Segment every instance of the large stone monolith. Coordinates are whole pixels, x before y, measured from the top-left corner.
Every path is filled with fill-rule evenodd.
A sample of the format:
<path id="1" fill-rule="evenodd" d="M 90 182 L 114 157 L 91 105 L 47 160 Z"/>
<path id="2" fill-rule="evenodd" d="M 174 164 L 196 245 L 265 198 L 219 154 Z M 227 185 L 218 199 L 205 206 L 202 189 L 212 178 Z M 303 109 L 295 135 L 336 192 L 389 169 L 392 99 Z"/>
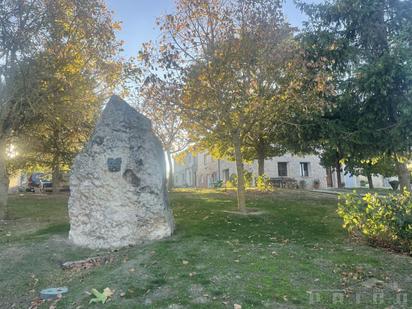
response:
<path id="1" fill-rule="evenodd" d="M 145 241 L 160 239 L 171 235 L 174 228 L 172 213 L 168 206 L 168 195 L 166 187 L 166 179 L 164 154 L 160 141 L 152 132 L 150 120 L 139 113 L 119 97 L 113 96 L 107 104 L 91 138 L 82 152 L 78 154 L 75 160 L 70 181 L 70 192 L 69 206 L 70 226 L 69 239 L 78 245 L 91 248 L 116 248 L 141 243 Z"/>

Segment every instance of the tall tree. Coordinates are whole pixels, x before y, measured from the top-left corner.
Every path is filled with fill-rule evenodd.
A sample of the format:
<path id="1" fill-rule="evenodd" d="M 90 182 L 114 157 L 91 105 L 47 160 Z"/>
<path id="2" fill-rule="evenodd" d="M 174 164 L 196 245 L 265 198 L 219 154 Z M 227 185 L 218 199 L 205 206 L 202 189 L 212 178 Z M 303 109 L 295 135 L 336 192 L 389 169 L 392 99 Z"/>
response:
<path id="1" fill-rule="evenodd" d="M 238 57 L 243 60 L 242 69 L 247 76 L 247 83 L 238 82 L 237 88 L 244 87 L 244 99 L 249 105 L 243 112 L 248 114 L 250 125 L 245 136 L 241 151 L 244 159 L 249 161 L 258 160 L 258 175 L 263 175 L 265 159 L 283 154 L 286 150 L 277 134 L 280 127 L 284 125 L 283 120 L 284 116 L 278 106 L 286 104 L 284 97 L 285 92 L 289 85 L 285 83 L 286 72 L 290 69 L 290 65 L 293 60 L 294 54 L 299 49 L 293 37 L 294 30 L 284 21 L 281 12 L 274 16 L 274 11 L 258 10 L 252 10 L 247 17 L 243 19 L 246 24 L 246 39 L 240 44 L 234 46 L 234 57 Z M 235 154 L 232 146 L 223 140 L 213 141 L 209 148 L 214 150 L 215 155 L 233 159 Z"/>
<path id="2" fill-rule="evenodd" d="M 6 142 L 11 136 L 15 139 L 24 135 L 32 137 L 31 143 L 33 147 L 25 148 L 38 154 L 33 158 L 39 158 L 42 163 L 54 171 L 56 184 L 58 184 L 59 168 L 70 161 L 69 157 L 79 149 L 84 131 L 88 128 L 82 121 L 90 123 L 91 119 L 90 114 L 97 110 L 104 92 L 109 89 L 119 72 L 119 66 L 114 58 L 120 46 L 115 39 L 114 30 L 119 26 L 112 21 L 110 13 L 101 0 L 86 1 L 70 1 L 66 0 L 52 1 L 47 0 L 37 1 L 20 0 L 16 2 L 10 1 L 2 2 L 0 13 L 2 17 L 4 49 L 1 54 L 6 61 L 1 73 L 4 81 L 4 93 L 9 94 L 2 97 L 2 112 L 0 140 Z M 7 193 L 8 182 L 4 182 L 3 189 Z M 7 170 L 3 167 L 4 175 L 3 180 L 7 177 Z M 0 167 L 5 166 L 5 162 L 0 162 Z M 6 204 L 8 200 L 3 200 L 2 205 Z M 82 116 L 89 113 L 87 117 Z"/>
<path id="3" fill-rule="evenodd" d="M 346 151 L 355 148 L 361 148 L 373 158 L 385 155 L 391 155 L 397 159 L 398 175 L 403 189 L 410 190 L 410 175 L 406 164 L 411 155 L 412 112 L 411 108 L 412 72 L 412 4 L 411 0 L 403 1 L 376 0 L 362 1 L 336 0 L 323 4 L 302 6 L 311 18 L 304 32 L 303 41 L 307 59 L 323 59 L 323 66 L 314 69 L 329 75 L 328 84 L 333 85 L 335 91 L 325 94 L 328 106 L 322 116 L 323 126 L 329 134 L 324 134 L 322 139 L 331 141 L 333 145 L 343 145 L 347 156 L 351 154 Z"/>
<path id="4" fill-rule="evenodd" d="M 45 21 L 49 34 L 48 39 L 44 43 L 44 51 L 38 57 L 42 59 L 43 64 L 42 69 L 46 76 L 42 81 L 42 87 L 47 95 L 44 99 L 45 103 L 38 106 L 36 121 L 27 128 L 24 133 L 24 139 L 30 138 L 32 147 L 26 147 L 26 154 L 31 156 L 31 162 L 51 171 L 54 191 L 58 191 L 60 187 L 61 169 L 68 169 L 73 159 L 88 138 L 104 100 L 108 97 L 118 83 L 121 69 L 121 64 L 115 57 L 121 45 L 116 39 L 114 30 L 118 29 L 118 24 L 113 22 L 110 14 L 103 2 L 98 0 L 84 2 L 76 1 L 59 0 L 48 3 L 45 15 Z M 93 40 L 88 39 L 93 36 Z"/>
<path id="5" fill-rule="evenodd" d="M 19 130 L 25 122 L 32 118 L 37 100 L 41 99 L 41 94 L 36 91 L 31 92 L 28 87 L 37 85 L 38 81 L 36 77 L 38 72 L 38 67 L 31 57 L 41 49 L 38 43 L 43 34 L 40 30 L 42 26 L 44 7 L 44 3 L 39 1 L 11 0 L 5 0 L 0 3 L 0 22 L 1 32 L 0 39 L 0 220 L 5 216 L 7 202 L 9 181 L 6 162 L 6 149 L 9 138 Z"/>
<path id="6" fill-rule="evenodd" d="M 258 175 L 264 175 L 264 161 L 269 157 L 283 154 L 285 149 L 276 133 L 282 125 L 283 113 L 279 112 L 279 105 L 287 104 L 282 98 L 286 90 L 284 79 L 292 61 L 295 53 L 299 50 L 293 37 L 294 30 L 286 22 L 281 11 L 279 11 L 280 3 L 276 3 L 250 2 L 245 1 L 244 5 L 249 6 L 243 18 L 241 11 L 239 17 L 246 24 L 245 36 L 252 41 L 250 45 L 239 45 L 240 50 L 236 52 L 243 57 L 244 64 L 243 66 L 248 75 L 249 82 L 241 86 L 246 88 L 247 98 L 253 107 L 244 111 L 248 113 L 255 113 L 249 116 L 253 123 L 245 139 L 244 156 L 247 160 L 258 160 Z"/>
<path id="7" fill-rule="evenodd" d="M 246 141 L 258 121 L 262 119 L 261 114 L 263 98 L 268 102 L 275 85 L 272 80 L 276 73 L 276 65 L 270 67 L 270 63 L 275 60 L 276 48 L 269 53 L 270 47 L 274 48 L 273 42 L 281 42 L 289 37 L 291 32 L 283 19 L 280 1 L 258 0 L 243 0 L 223 1 L 219 0 L 198 1 L 177 0 L 176 13 L 167 16 L 159 22 L 164 35 L 159 50 L 158 64 L 167 81 L 183 85 L 183 93 L 180 108 L 185 125 L 192 139 L 209 145 L 224 144 L 231 146 L 236 163 L 238 176 L 244 174 L 242 149 L 246 147 Z M 239 209 L 245 212 L 245 191 L 243 177 L 239 177 L 237 192 Z M 264 45 L 263 38 L 271 39 L 272 45 Z M 256 93 L 264 87 L 266 92 L 262 95 Z"/>

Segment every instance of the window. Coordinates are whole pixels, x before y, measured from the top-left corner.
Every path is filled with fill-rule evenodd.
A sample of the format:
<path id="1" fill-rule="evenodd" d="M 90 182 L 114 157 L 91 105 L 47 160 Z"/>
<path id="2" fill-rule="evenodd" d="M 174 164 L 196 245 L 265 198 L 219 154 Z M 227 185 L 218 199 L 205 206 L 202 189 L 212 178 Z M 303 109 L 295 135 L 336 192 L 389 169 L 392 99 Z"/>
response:
<path id="1" fill-rule="evenodd" d="M 280 177 L 284 177 L 288 176 L 287 169 L 287 162 L 278 162 L 278 176 Z"/>
<path id="2" fill-rule="evenodd" d="M 301 162 L 300 165 L 300 173 L 301 177 L 309 177 L 309 163 L 307 162 Z"/>
<path id="3" fill-rule="evenodd" d="M 230 178 L 229 173 L 229 169 L 224 169 L 223 172 L 224 181 L 227 182 L 225 181 L 229 181 L 229 176 Z"/>

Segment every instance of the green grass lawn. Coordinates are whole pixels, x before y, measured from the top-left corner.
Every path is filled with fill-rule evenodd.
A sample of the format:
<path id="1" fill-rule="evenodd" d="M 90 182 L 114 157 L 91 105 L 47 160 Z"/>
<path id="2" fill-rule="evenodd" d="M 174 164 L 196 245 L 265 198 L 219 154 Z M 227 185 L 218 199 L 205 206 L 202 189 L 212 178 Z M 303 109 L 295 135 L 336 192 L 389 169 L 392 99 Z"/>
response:
<path id="1" fill-rule="evenodd" d="M 412 304 L 412 258 L 392 253 L 350 241 L 341 226 L 341 221 L 336 214 L 336 197 L 304 191 L 292 191 L 280 190 L 272 194 L 249 193 L 248 206 L 264 211 L 262 215 L 246 216 L 225 212 L 235 208 L 234 193 L 228 192 L 183 190 L 171 194 L 171 202 L 176 222 L 175 235 L 165 240 L 111 252 L 83 249 L 72 246 L 67 240 L 68 222 L 66 209 L 67 197 L 37 196 L 28 194 L 10 197 L 9 220 L 0 225 L 0 308 L 28 308 L 41 289 L 49 287 L 67 286 L 70 292 L 57 304 L 57 308 L 234 308 L 234 303 L 246 308 L 372 308 L 409 308 Z M 113 257 L 112 263 L 84 270 L 70 271 L 61 269 L 60 264 L 65 261 L 82 259 L 100 255 Z M 86 293 L 94 287 L 100 291 L 107 287 L 115 291 L 113 298 L 104 305 L 88 305 L 91 296 Z M 409 305 L 396 305 L 396 294 L 401 298 L 407 293 Z M 49 303 L 39 307 L 49 309 Z"/>

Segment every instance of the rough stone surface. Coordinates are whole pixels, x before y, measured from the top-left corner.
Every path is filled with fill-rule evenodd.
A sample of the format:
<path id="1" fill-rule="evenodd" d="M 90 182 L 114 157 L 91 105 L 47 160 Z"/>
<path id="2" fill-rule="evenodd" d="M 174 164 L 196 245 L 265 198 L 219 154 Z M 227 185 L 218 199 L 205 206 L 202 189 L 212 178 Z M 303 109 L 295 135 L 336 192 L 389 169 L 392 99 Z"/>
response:
<path id="1" fill-rule="evenodd" d="M 70 226 L 69 239 L 77 245 L 92 248 L 116 248 L 141 243 L 145 241 L 160 239 L 171 235 L 174 228 L 172 213 L 168 206 L 168 198 L 166 184 L 164 153 L 160 142 L 152 132 L 150 120 L 139 113 L 117 96 L 113 96 L 106 106 L 91 138 L 83 150 L 75 159 L 70 180 L 70 192 L 69 206 Z"/>

